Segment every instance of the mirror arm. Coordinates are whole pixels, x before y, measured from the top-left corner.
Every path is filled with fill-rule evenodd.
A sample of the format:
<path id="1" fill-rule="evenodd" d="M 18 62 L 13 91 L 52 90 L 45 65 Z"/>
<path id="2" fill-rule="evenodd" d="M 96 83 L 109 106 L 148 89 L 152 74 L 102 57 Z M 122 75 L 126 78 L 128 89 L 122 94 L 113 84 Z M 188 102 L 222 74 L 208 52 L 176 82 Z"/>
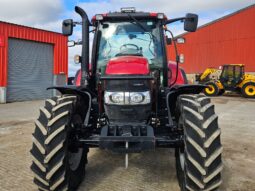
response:
<path id="1" fill-rule="evenodd" d="M 170 87 L 174 85 L 177 81 L 178 77 L 179 65 L 180 58 L 177 47 L 175 39 L 173 34 L 170 30 L 166 29 L 167 32 L 169 32 L 173 40 L 174 47 L 176 58 L 176 73 L 174 83 L 173 81 L 170 85 Z"/>
<path id="2" fill-rule="evenodd" d="M 96 31 L 96 29 L 93 29 L 88 32 L 91 33 L 92 31 L 92 33 Z"/>
<path id="3" fill-rule="evenodd" d="M 177 21 L 183 21 L 188 18 L 184 17 L 181 17 L 179 18 L 171 19 L 163 22 L 163 25 L 169 24 Z"/>
<path id="4" fill-rule="evenodd" d="M 73 26 L 80 25 L 82 25 L 82 22 L 73 22 Z"/>

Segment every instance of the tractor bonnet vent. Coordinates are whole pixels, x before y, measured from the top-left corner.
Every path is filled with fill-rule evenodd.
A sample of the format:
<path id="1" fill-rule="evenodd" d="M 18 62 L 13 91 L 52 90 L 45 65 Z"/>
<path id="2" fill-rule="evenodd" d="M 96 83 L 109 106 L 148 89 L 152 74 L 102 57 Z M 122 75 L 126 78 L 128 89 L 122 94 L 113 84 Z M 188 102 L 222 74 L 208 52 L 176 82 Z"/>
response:
<path id="1" fill-rule="evenodd" d="M 123 7 L 125 8 L 121 8 L 121 13 L 135 13 L 136 11 L 135 7 Z"/>

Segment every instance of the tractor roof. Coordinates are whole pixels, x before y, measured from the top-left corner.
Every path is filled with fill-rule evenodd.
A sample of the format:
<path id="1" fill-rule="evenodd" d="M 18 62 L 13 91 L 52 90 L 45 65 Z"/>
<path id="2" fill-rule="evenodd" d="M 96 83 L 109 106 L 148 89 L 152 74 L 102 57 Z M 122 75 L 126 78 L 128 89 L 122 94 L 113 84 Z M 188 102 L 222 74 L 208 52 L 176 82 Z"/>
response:
<path id="1" fill-rule="evenodd" d="M 101 14 L 97 14 L 92 18 L 92 22 L 107 20 L 113 21 L 118 20 L 128 20 L 131 18 L 129 17 L 134 17 L 134 18 L 139 20 L 144 19 L 153 19 L 162 20 L 166 20 L 167 18 L 163 13 L 147 12 L 137 12 L 134 7 L 128 7 L 126 8 L 121 8 L 121 11 L 119 12 L 112 12 Z"/>
<path id="2" fill-rule="evenodd" d="M 243 67 L 245 65 L 243 64 L 226 64 L 222 66 L 238 66 Z"/>

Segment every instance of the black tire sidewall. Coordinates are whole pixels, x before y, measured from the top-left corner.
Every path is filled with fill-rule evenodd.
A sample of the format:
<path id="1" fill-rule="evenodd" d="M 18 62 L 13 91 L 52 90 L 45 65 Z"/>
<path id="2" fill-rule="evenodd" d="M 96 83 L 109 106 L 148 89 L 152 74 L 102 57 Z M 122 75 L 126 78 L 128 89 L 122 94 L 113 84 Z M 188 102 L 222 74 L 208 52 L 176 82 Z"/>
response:
<path id="1" fill-rule="evenodd" d="M 85 177 L 85 169 L 87 162 L 87 157 L 89 150 L 86 146 L 81 147 L 82 151 L 82 154 L 81 159 L 78 166 L 75 170 L 72 170 L 70 167 L 69 160 L 70 156 L 70 152 L 68 148 L 69 144 L 69 138 L 71 131 L 71 121 L 75 119 L 74 118 L 70 116 L 73 116 L 79 114 L 74 111 L 77 110 L 77 102 L 74 102 L 73 105 L 73 109 L 69 117 L 68 129 L 67 138 L 68 138 L 66 146 L 66 162 L 65 160 L 66 168 L 66 176 L 68 183 L 68 190 L 77 190 L 77 189 Z M 82 121 L 79 122 L 82 123 Z M 81 117 L 80 114 L 79 116 Z M 77 98 L 78 100 L 78 97 Z M 80 119 L 81 121 L 81 118 Z"/>
<path id="2" fill-rule="evenodd" d="M 67 148 L 66 161 L 66 169 L 68 184 L 68 189 L 71 190 L 76 190 L 79 186 L 80 184 L 83 180 L 85 176 L 85 167 L 87 163 L 87 154 L 89 150 L 89 149 L 85 147 L 84 149 L 83 147 L 81 159 L 79 165 L 76 170 L 72 170 L 70 167 L 69 162 L 69 153 Z"/>
<path id="3" fill-rule="evenodd" d="M 69 159 L 70 158 L 69 144 L 70 139 L 69 137 L 71 133 L 71 122 L 75 113 L 76 115 L 79 114 L 74 111 L 78 109 L 76 107 L 77 102 L 74 102 L 73 104 L 72 111 L 70 111 L 69 121 L 67 127 L 67 141 L 65 147 L 65 163 L 66 173 L 66 177 L 68 184 L 68 190 L 73 191 L 77 190 L 77 189 L 85 177 L 85 167 L 87 163 L 87 155 L 89 151 L 90 150 L 86 147 L 85 146 L 81 147 L 82 151 L 82 155 L 78 166 L 75 170 L 73 170 L 70 168 Z"/>
<path id="4" fill-rule="evenodd" d="M 181 191 L 187 191 L 186 186 L 185 188 L 186 183 L 185 178 L 185 171 L 184 173 L 185 165 L 184 163 L 184 169 L 182 169 L 180 161 L 180 152 L 182 149 L 183 153 L 185 149 L 183 144 L 183 146 L 180 147 L 175 149 L 175 153 L 176 167 L 176 173 L 178 181 L 178 183 L 180 187 Z M 184 120 L 182 116 L 182 104 L 179 96 L 177 100 L 177 102 L 176 113 L 178 114 L 177 117 L 178 125 L 179 127 L 181 122 L 183 125 Z"/>
<path id="5" fill-rule="evenodd" d="M 178 181 L 181 191 L 186 191 L 185 185 L 186 185 L 185 177 L 184 172 L 184 171 L 181 166 L 180 159 L 180 155 L 179 153 L 181 148 L 176 148 L 175 151 L 176 167 L 176 173 Z M 184 167 L 185 169 L 185 166 Z"/>

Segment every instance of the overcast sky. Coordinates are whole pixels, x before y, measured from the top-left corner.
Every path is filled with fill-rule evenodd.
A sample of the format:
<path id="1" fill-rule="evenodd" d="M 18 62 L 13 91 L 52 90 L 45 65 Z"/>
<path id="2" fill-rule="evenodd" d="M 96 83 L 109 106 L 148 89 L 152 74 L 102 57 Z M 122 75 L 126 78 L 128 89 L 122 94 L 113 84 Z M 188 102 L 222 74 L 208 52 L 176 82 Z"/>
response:
<path id="1" fill-rule="evenodd" d="M 199 14 L 199 25 L 201 25 L 216 19 L 250 5 L 254 4 L 255 0 L 106 0 L 102 1 L 98 0 L 0 0 L 0 20 L 49 30 L 59 32 L 61 32 L 61 24 L 63 19 L 68 18 L 72 18 L 79 19 L 73 10 L 75 5 L 79 5 L 86 10 L 90 18 L 97 13 L 105 13 L 111 11 L 119 11 L 121 7 L 127 7 L 131 6 L 136 7 L 136 10 L 140 11 L 163 12 L 170 18 L 182 16 L 189 12 L 193 12 Z M 80 54 L 80 47 L 69 48 L 69 75 L 72 77 L 79 66 L 73 65 L 73 58 L 74 54 Z M 175 34 L 179 34 L 183 32 L 183 26 L 180 24 L 174 24 L 171 28 Z M 80 39 L 80 32 L 78 28 L 70 39 Z"/>

